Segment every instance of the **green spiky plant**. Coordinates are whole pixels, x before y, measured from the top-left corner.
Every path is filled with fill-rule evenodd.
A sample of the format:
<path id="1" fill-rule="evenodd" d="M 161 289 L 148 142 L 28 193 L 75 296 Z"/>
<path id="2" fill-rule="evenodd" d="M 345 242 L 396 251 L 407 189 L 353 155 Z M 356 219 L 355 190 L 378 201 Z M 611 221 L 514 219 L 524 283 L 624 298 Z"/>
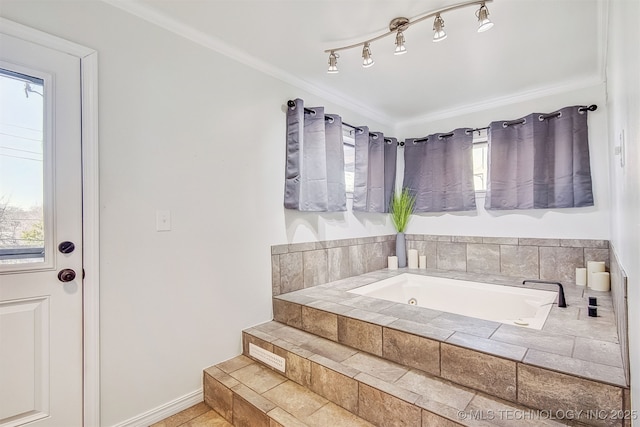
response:
<path id="1" fill-rule="evenodd" d="M 392 221 L 398 233 L 404 233 L 411 215 L 413 213 L 415 202 L 415 196 L 412 195 L 408 188 L 404 187 L 400 193 L 395 192 L 390 203 L 390 212 Z"/>

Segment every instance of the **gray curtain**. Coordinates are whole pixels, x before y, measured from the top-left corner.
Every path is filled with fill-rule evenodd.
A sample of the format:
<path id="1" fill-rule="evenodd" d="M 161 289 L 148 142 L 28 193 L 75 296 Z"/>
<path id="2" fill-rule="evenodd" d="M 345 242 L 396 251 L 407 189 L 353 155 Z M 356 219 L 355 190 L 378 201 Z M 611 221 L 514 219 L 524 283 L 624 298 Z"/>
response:
<path id="1" fill-rule="evenodd" d="M 489 169 L 488 186 L 485 204 L 486 209 L 500 210 L 513 209 L 548 209 L 593 206 L 593 199 L 588 142 L 587 111 L 580 111 L 580 106 L 571 106 L 549 114 L 534 113 L 517 120 L 492 122 L 489 127 Z"/>
<path id="2" fill-rule="evenodd" d="M 355 131 L 355 163 L 354 180 L 353 211 L 370 212 L 388 212 L 395 179 L 397 148 L 397 140 L 393 138 L 385 138 L 381 132 L 372 132 L 365 126 Z"/>
<path id="3" fill-rule="evenodd" d="M 314 107 L 306 114 L 302 99 L 296 99 L 293 107 L 288 107 L 287 116 L 287 156 L 285 180 L 284 206 L 289 209 L 294 209 L 302 211 L 346 211 L 346 195 L 344 179 L 344 156 L 342 134 L 342 125 L 340 117 L 333 115 L 325 116 L 323 107 Z"/>
<path id="4" fill-rule="evenodd" d="M 404 153 L 405 165 L 403 186 L 409 189 L 416 198 L 414 211 L 419 212 L 436 212 L 467 211 L 476 209 L 475 194 L 473 179 L 473 137 L 471 129 L 461 128 L 446 134 L 441 133 L 430 135 L 426 138 L 412 138 L 405 141 Z"/>

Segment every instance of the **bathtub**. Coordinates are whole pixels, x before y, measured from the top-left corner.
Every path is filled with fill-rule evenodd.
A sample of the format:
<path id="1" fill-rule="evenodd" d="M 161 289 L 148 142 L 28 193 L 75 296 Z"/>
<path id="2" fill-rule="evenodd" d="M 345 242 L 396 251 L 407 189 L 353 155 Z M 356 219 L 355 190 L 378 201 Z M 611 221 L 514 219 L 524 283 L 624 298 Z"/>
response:
<path id="1" fill-rule="evenodd" d="M 445 278 L 404 273 L 399 275 L 350 290 L 351 293 L 401 303 L 487 320 L 541 330 L 557 296 L 556 292 L 533 289 L 520 286 L 506 286 Z"/>

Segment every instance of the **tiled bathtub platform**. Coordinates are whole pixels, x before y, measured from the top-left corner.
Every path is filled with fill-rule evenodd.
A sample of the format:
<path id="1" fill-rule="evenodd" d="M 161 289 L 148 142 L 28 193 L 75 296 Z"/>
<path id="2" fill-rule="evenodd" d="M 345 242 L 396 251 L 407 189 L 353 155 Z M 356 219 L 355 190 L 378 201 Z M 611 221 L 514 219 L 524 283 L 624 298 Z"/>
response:
<path id="1" fill-rule="evenodd" d="M 523 279 L 434 270 L 400 270 L 395 271 L 382 270 L 273 297 L 274 320 L 287 325 L 427 374 L 510 402 L 543 410 L 628 411 L 628 392 L 610 294 L 589 291 L 571 284 L 564 284 L 568 308 L 553 307 L 543 328 L 539 331 L 366 297 L 346 292 L 351 289 L 405 272 L 509 285 L 519 284 Z M 587 316 L 587 296 L 598 296 L 598 318 Z M 589 425 L 625 425 L 610 418 L 603 420 L 581 420 Z M 545 285 L 531 285 L 549 290 Z"/>

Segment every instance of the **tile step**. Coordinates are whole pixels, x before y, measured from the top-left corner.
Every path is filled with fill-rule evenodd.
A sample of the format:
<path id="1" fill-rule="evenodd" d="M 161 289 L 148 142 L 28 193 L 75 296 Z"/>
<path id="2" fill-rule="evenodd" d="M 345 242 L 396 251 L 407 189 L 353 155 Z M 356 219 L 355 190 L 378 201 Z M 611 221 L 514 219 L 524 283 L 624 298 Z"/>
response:
<path id="1" fill-rule="evenodd" d="M 231 424 L 238 427 L 320 427 L 333 426 L 356 427 L 373 427 L 372 424 L 331 402 L 327 399 L 290 380 L 271 369 L 243 355 L 234 358 L 208 368 L 204 372 L 204 387 L 205 403 L 218 413 Z"/>
<path id="2" fill-rule="evenodd" d="M 246 360 L 254 360 L 249 357 L 249 344 L 253 344 L 284 358 L 286 362 L 285 374 L 276 373 L 272 368 L 264 367 L 280 378 L 285 379 L 303 390 L 309 390 L 322 398 L 376 426 L 411 426 L 416 427 L 439 426 L 507 426 L 512 424 L 535 426 L 587 425 L 573 420 L 551 420 L 550 414 L 492 396 L 470 388 L 459 385 L 417 369 L 402 365 L 292 327 L 273 321 L 243 331 L 243 350 Z M 226 388 L 232 388 L 239 377 L 250 377 L 249 371 L 240 376 L 238 371 L 226 374 L 234 378 Z M 209 376 L 231 368 L 218 366 L 217 371 L 207 371 Z M 248 386 L 259 391 L 262 385 Z M 255 376 L 248 381 L 262 382 Z"/>

